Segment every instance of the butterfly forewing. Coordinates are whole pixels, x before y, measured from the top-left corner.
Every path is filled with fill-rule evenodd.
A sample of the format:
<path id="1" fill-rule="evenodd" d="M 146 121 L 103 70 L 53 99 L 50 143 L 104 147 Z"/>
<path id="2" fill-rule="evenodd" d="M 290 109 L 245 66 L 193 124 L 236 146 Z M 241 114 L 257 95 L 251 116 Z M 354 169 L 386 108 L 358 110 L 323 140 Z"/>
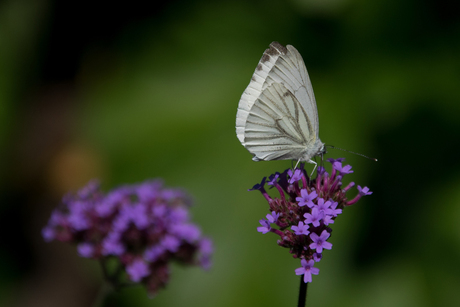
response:
<path id="1" fill-rule="evenodd" d="M 296 97 L 308 115 L 316 132 L 316 136 L 318 136 L 318 116 L 315 98 L 310 79 L 306 67 L 302 58 L 298 51 L 292 46 L 288 45 L 287 48 L 286 54 L 281 54 L 267 77 L 266 83 L 269 84 L 276 82 L 285 85 L 287 89 L 291 91 Z"/>
<path id="2" fill-rule="evenodd" d="M 243 93 L 239 102 L 236 123 L 236 130 L 238 139 L 243 143 L 245 125 L 247 117 L 252 106 L 263 90 L 266 86 L 266 81 L 269 74 L 282 52 L 277 49 L 282 47 L 281 51 L 286 48 L 280 45 L 275 47 L 272 43 L 269 49 L 266 49 L 256 68 L 249 84 L 245 91 Z"/>

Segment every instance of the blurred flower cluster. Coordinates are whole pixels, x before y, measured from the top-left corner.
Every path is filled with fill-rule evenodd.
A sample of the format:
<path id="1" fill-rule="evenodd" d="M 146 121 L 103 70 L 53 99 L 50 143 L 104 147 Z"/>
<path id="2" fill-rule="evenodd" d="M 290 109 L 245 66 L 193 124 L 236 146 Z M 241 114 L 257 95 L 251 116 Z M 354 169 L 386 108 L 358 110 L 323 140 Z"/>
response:
<path id="1" fill-rule="evenodd" d="M 342 188 L 342 179 L 347 174 L 353 173 L 350 165 L 342 166 L 343 158 L 327 160 L 332 164 L 332 171 L 329 176 L 324 167 L 318 167 L 317 177 L 313 179 L 308 177 L 303 164 L 293 171 L 288 169 L 282 173 L 276 173 L 270 176 L 267 185 L 276 188 L 280 193 L 280 198 L 272 198 L 265 189 L 266 177 L 264 177 L 261 183 L 255 185 L 251 190 L 259 190 L 269 203 L 270 211 L 266 218 L 259 221 L 261 226 L 256 229 L 263 234 L 271 232 L 279 235 L 278 245 L 288 248 L 293 257 L 301 259 L 301 267 L 295 270 L 297 275 L 304 275 L 304 282 L 312 282 L 312 274 L 318 275 L 319 269 L 314 267 L 314 263 L 321 261 L 323 249 L 332 249 L 332 244 L 327 241 L 333 230 L 328 226 L 333 223 L 344 207 L 354 204 L 363 196 L 372 194 L 367 187 L 362 188 L 358 185 L 358 194 L 351 200 L 347 199 L 346 194 L 356 183 L 350 182 L 346 187 Z M 279 229 L 273 228 L 275 224 Z"/>
<path id="2" fill-rule="evenodd" d="M 160 180 L 153 180 L 138 184 L 121 186 L 105 194 L 100 189 L 99 182 L 93 181 L 75 194 L 67 194 L 60 205 L 53 212 L 47 225 L 41 232 L 46 241 L 55 240 L 77 244 L 78 253 L 83 257 L 100 260 L 107 280 L 116 288 L 125 285 L 143 283 L 151 296 L 166 285 L 169 279 L 169 265 L 172 260 L 189 265 L 200 265 L 205 269 L 211 266 L 212 243 L 209 239 L 202 237 L 199 227 L 190 221 L 188 208 L 191 204 L 191 199 L 186 193 L 178 189 L 165 188 Z M 108 265 L 110 259 L 115 259 L 118 267 L 111 274 Z"/>

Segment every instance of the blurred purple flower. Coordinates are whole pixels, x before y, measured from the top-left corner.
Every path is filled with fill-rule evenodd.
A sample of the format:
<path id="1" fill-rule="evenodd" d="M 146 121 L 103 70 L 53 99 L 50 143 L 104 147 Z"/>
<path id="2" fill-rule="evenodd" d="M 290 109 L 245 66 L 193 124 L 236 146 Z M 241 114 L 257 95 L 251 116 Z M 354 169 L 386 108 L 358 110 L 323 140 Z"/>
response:
<path id="1" fill-rule="evenodd" d="M 162 246 L 167 250 L 168 250 L 173 253 L 177 252 L 181 244 L 180 240 L 174 236 L 167 234 L 161 241 L 161 246 Z"/>
<path id="2" fill-rule="evenodd" d="M 212 264 L 210 255 L 211 256 L 214 250 L 212 241 L 211 240 L 207 238 L 203 238 L 200 242 L 199 247 L 200 259 L 200 263 L 203 268 L 207 270 L 211 267 Z"/>
<path id="3" fill-rule="evenodd" d="M 84 242 L 77 245 L 77 249 L 78 253 L 81 257 L 90 258 L 94 255 L 94 247 L 93 245 L 89 243 Z"/>
<path id="4" fill-rule="evenodd" d="M 102 242 L 102 255 L 112 255 L 119 256 L 125 253 L 126 249 L 124 245 L 120 240 L 118 235 L 119 234 L 111 232 Z"/>
<path id="5" fill-rule="evenodd" d="M 146 261 L 151 262 L 155 262 L 160 256 L 166 252 L 166 249 L 161 245 L 155 245 L 147 248 L 144 252 L 143 256 Z"/>
<path id="6" fill-rule="evenodd" d="M 46 242 L 54 240 L 76 243 L 79 256 L 100 260 L 104 267 L 107 257 L 115 257 L 118 261 L 120 268 L 117 272 L 127 272 L 130 281 L 143 283 L 152 296 L 169 282 L 169 262 L 174 261 L 189 265 L 199 265 L 208 269 L 211 265 L 212 245 L 210 239 L 202 237 L 200 228 L 191 222 L 188 209 L 191 204 L 191 198 L 181 190 L 169 188 L 165 189 L 160 180 L 151 180 L 135 185 L 121 186 L 105 194 L 100 189 L 98 181 L 92 181 L 75 194 L 68 194 L 64 196 L 61 206 L 54 210 L 47 225 L 42 230 L 42 235 Z M 119 275 L 108 278 L 111 283 L 122 282 Z"/>
<path id="7" fill-rule="evenodd" d="M 192 224 L 173 224 L 175 225 L 171 225 L 171 233 L 178 237 L 179 238 L 188 242 L 192 244 L 197 242 L 201 236 L 201 231 L 196 225 Z"/>
<path id="8" fill-rule="evenodd" d="M 141 281 L 141 279 L 151 274 L 148 263 L 141 259 L 136 259 L 131 263 L 126 266 L 126 270 L 129 276 L 132 281 L 137 282 Z"/>
<path id="9" fill-rule="evenodd" d="M 43 228 L 42 231 L 42 235 L 45 241 L 48 242 L 49 242 L 55 239 L 56 236 L 55 231 L 52 227 L 46 226 L 48 227 Z"/>

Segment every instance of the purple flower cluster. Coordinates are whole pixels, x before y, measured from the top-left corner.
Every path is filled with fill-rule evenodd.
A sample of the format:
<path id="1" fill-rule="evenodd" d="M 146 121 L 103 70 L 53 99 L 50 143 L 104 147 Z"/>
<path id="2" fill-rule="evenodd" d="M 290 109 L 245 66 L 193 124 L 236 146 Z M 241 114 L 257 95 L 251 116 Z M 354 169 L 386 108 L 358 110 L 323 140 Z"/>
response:
<path id="1" fill-rule="evenodd" d="M 308 176 L 302 165 L 293 171 L 289 169 L 281 173 L 276 173 L 270 176 L 267 185 L 274 187 L 279 191 L 280 198 L 272 198 L 265 189 L 266 178 L 264 177 L 261 183 L 256 184 L 250 191 L 259 190 L 268 202 L 270 207 L 270 214 L 266 214 L 266 219 L 259 220 L 261 226 L 257 228 L 258 232 L 264 233 L 272 232 L 280 236 L 278 244 L 283 247 L 288 248 L 293 257 L 301 259 L 301 267 L 295 270 L 297 275 L 304 275 L 304 283 L 312 282 L 312 274 L 317 275 L 320 271 L 313 266 L 315 262 L 319 262 L 322 257 L 323 250 L 332 248 L 332 244 L 327 241 L 331 234 L 332 230 L 329 225 L 334 223 L 337 216 L 342 213 L 343 208 L 354 204 L 363 196 L 372 194 L 367 187 L 362 188 L 358 185 L 358 195 L 349 201 L 346 196 L 347 191 L 354 186 L 354 182 L 349 183 L 346 187 L 342 187 L 342 179 L 347 174 L 353 173 L 350 165 L 342 166 L 343 158 L 326 160 L 332 164 L 332 171 L 330 175 L 326 172 L 324 167 L 318 167 L 317 177 L 313 179 Z M 275 224 L 279 228 L 274 228 Z"/>
<path id="2" fill-rule="evenodd" d="M 64 242 L 76 243 L 79 256 L 100 260 L 103 265 L 109 257 L 119 259 L 120 272 L 125 271 L 130 282 L 145 284 L 150 295 L 154 295 L 158 290 L 166 285 L 169 279 L 169 261 L 175 260 L 188 265 L 198 264 L 205 268 L 209 268 L 211 264 L 210 259 L 213 250 L 212 243 L 209 239 L 202 237 L 199 227 L 190 221 L 188 207 L 192 204 L 189 196 L 181 190 L 164 188 L 159 179 L 138 184 L 121 186 L 105 194 L 100 189 L 99 182 L 93 181 L 76 193 L 66 195 L 59 207 L 54 210 L 47 225 L 41 232 L 46 241 L 58 240 Z M 113 284 L 126 276 L 105 276 Z"/>

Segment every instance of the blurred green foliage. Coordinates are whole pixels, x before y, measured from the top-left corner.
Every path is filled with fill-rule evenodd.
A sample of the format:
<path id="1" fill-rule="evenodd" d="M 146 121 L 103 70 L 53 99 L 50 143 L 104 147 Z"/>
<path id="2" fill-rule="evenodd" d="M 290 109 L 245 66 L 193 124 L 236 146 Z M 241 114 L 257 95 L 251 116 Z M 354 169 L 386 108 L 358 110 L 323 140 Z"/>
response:
<path id="1" fill-rule="evenodd" d="M 71 2 L 68 7 L 58 1 L 9 0 L 0 4 L 0 104 L 1 183 L 0 222 L 5 238 L 0 250 L 0 305 L 35 306 L 56 294 L 47 272 L 56 265 L 80 267 L 75 287 L 86 284 L 89 303 L 101 277 L 96 264 L 77 257 L 74 249 L 59 243 L 44 244 L 39 231 L 66 188 L 75 190 L 93 176 L 101 177 L 106 188 L 156 177 L 164 178 L 166 185 L 183 187 L 195 197 L 194 219 L 215 242 L 214 268 L 209 272 L 174 266 L 170 286 L 151 301 L 142 288 L 129 289 L 108 298 L 109 306 L 295 306 L 299 281 L 293 270 L 301 265 L 277 245 L 275 235 L 256 233 L 258 222 L 269 210 L 259 192 L 246 192 L 263 177 L 290 167 L 290 161 L 254 162 L 235 136 L 236 106 L 264 50 L 274 41 L 295 46 L 304 57 L 315 91 L 320 120 L 320 136 L 323 142 L 379 158 L 378 163 L 332 149 L 328 157 L 345 157 L 356 172 L 348 177 L 375 192 L 346 210 L 333 226 L 333 249 L 326 252 L 310 287 L 306 306 L 456 306 L 460 281 L 460 222 L 460 196 L 457 153 L 460 138 L 460 39 L 459 4 L 455 1 L 312 0 L 270 1 L 171 1 L 142 8 L 137 1 L 118 7 L 112 3 Z M 66 18 L 77 23 L 65 23 L 56 37 L 56 30 Z M 38 295 L 30 284 L 40 285 Z M 85 24 L 90 14 L 92 23 Z"/>

